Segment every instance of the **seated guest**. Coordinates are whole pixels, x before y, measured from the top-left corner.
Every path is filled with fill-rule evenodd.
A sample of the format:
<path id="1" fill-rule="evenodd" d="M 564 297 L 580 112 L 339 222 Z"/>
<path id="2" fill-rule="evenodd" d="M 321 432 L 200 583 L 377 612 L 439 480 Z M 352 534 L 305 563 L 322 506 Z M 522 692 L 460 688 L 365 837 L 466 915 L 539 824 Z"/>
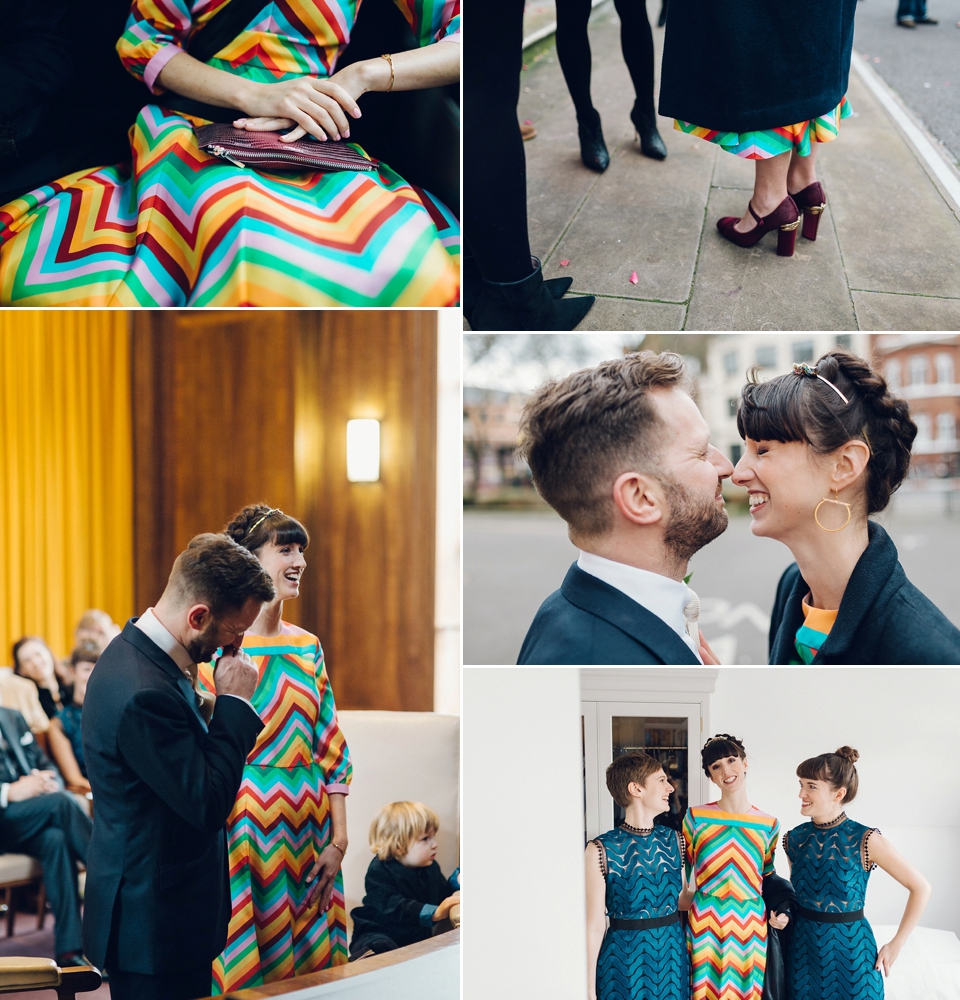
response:
<path id="1" fill-rule="evenodd" d="M 56 659 L 44 640 L 36 636 L 24 636 L 15 643 L 12 650 L 14 672 L 30 680 L 36 685 L 41 705 L 49 718 L 55 718 L 65 699 L 66 691 L 62 691 L 56 670 Z"/>
<path id="2" fill-rule="evenodd" d="M 18 711 L 25 719 L 34 735 L 48 732 L 50 728 L 50 720 L 42 708 L 36 684 L 32 681 L 18 675 L 9 667 L 5 667 L 0 670 L 0 706 Z"/>
<path id="3" fill-rule="evenodd" d="M 436 862 L 438 818 L 431 808 L 416 802 L 395 802 L 382 807 L 370 827 L 370 846 L 376 856 L 371 862 L 365 878 L 365 894 L 361 906 L 351 910 L 354 927 L 350 948 L 351 960 L 395 949 L 429 938 L 438 923 L 448 917 L 451 907 L 460 901 L 459 868 L 447 879 Z"/>
<path id="4" fill-rule="evenodd" d="M 83 613 L 74 630 L 75 647 L 94 644 L 101 653 L 106 645 L 121 632 L 120 626 L 115 623 L 107 612 L 99 609 L 89 609 Z"/>
<path id="5" fill-rule="evenodd" d="M 47 732 L 50 751 L 64 778 L 72 789 L 82 792 L 89 792 L 90 786 L 79 767 L 69 740 L 64 733 L 59 715 L 60 707 L 72 699 L 72 687 L 60 688 L 55 673 L 55 658 L 47 645 L 41 638 L 28 636 L 20 639 L 13 647 L 14 672 L 33 686 L 43 713 L 49 721 L 46 727 L 39 724 L 31 700 L 25 699 L 29 710 L 24 713 L 34 733 Z M 17 707 L 24 702 L 18 700 Z"/>
<path id="6" fill-rule="evenodd" d="M 100 654 L 96 645 L 86 644 L 75 648 L 70 658 L 75 675 L 72 701 L 61 708 L 59 717 L 63 730 L 69 741 L 78 767 L 83 777 L 87 777 L 81 738 L 81 725 L 82 709 L 87 683 Z"/>
<path id="7" fill-rule="evenodd" d="M 20 852 L 37 858 L 43 866 L 43 881 L 55 918 L 55 947 L 57 963 L 62 967 L 88 965 L 82 954 L 80 910 L 77 882 L 77 861 L 85 862 L 93 824 L 73 798 L 64 791 L 60 776 L 41 750 L 22 715 L 8 708 L 0 708 L 0 852 Z"/>

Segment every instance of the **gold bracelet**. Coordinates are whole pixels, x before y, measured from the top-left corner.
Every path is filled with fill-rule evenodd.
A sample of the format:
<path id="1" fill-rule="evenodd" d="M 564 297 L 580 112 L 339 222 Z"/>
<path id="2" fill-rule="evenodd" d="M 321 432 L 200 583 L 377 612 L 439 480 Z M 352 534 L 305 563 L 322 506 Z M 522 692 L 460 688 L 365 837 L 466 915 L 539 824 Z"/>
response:
<path id="1" fill-rule="evenodd" d="M 386 53 L 379 57 L 385 59 L 389 62 L 391 76 L 390 80 L 390 84 L 386 92 L 392 91 L 394 85 L 395 77 L 394 65 L 392 59 L 392 54 Z"/>
<path id="2" fill-rule="evenodd" d="M 342 858 L 345 857 L 345 850 L 339 845 L 332 841 L 331 840 L 330 845 L 336 848 L 341 854 Z"/>

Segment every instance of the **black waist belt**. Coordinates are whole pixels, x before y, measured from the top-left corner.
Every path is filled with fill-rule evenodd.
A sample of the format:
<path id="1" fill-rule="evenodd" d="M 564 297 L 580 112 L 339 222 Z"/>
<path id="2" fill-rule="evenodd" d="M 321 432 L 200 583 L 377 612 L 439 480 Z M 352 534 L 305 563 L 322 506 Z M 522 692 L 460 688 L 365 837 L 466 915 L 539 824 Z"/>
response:
<path id="1" fill-rule="evenodd" d="M 798 906 L 799 915 L 811 921 L 826 922 L 854 922 L 864 919 L 864 911 L 861 909 L 856 911 L 844 912 L 822 912 L 814 911 Z"/>
<path id="2" fill-rule="evenodd" d="M 610 930 L 639 930 L 655 928 L 665 926 L 679 921 L 680 917 L 679 910 L 663 917 L 639 919 L 624 919 L 610 918 Z"/>

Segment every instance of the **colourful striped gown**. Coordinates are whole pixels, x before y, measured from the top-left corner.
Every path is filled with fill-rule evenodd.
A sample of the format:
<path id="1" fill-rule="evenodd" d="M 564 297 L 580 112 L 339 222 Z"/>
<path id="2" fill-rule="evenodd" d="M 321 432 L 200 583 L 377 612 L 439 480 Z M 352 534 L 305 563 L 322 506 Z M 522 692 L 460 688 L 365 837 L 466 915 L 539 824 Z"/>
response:
<path id="1" fill-rule="evenodd" d="M 743 158 L 754 159 L 764 159 L 773 157 L 789 151 L 796 151 L 799 156 L 809 156 L 812 142 L 830 142 L 839 135 L 840 120 L 851 116 L 852 111 L 845 95 L 837 107 L 814 119 L 787 126 L 741 133 L 720 131 L 677 120 L 673 123 L 675 129 L 719 145 L 726 151 Z"/>
<path id="2" fill-rule="evenodd" d="M 179 53 L 194 26 L 201 26 L 230 0 L 135 0 L 118 50 L 125 66 L 157 95 L 157 102 L 144 106 L 131 130 L 132 165 L 103 166 L 66 176 L 0 208 L 0 304 L 31 306 L 443 306 L 457 303 L 459 230 L 452 212 L 427 193 L 413 188 L 384 163 L 374 172 L 263 172 L 239 167 L 198 149 L 192 126 L 204 121 L 166 110 L 157 76 L 168 60 Z M 209 65 L 264 84 L 305 76 L 329 77 L 348 41 L 360 0 L 273 0 L 236 39 L 209 61 Z M 397 0 L 421 45 L 459 41 L 459 0 Z"/>
<path id="3" fill-rule="evenodd" d="M 260 677 L 252 702 L 265 724 L 246 765 L 236 804 L 227 822 L 232 911 L 226 948 L 213 964 L 213 995 L 287 979 L 348 961 L 342 875 L 336 875 L 332 906 L 327 913 L 303 909 L 308 887 L 305 880 L 320 851 L 331 838 L 329 794 L 347 794 L 352 772 L 347 745 L 338 727 L 334 701 L 318 639 L 297 626 L 283 623 L 281 635 L 269 638 L 246 633 L 243 648 L 259 666 Z M 211 664 L 200 665 L 200 687 L 212 693 L 215 689 Z"/>
<path id="4" fill-rule="evenodd" d="M 826 640 L 835 622 L 838 612 L 815 608 L 803 600 L 802 606 L 805 622 L 797 631 L 794 644 L 801 660 L 791 662 L 797 664 L 811 664 Z"/>
<path id="5" fill-rule="evenodd" d="M 774 871 L 774 855 L 779 835 L 779 825 L 776 819 L 753 807 L 748 814 L 732 814 L 723 811 L 714 803 L 688 809 L 683 825 L 688 869 L 695 871 L 697 888 L 689 915 L 688 940 L 691 962 L 692 1000 L 761 1000 L 766 962 L 767 919 L 762 894 L 762 877 Z"/>

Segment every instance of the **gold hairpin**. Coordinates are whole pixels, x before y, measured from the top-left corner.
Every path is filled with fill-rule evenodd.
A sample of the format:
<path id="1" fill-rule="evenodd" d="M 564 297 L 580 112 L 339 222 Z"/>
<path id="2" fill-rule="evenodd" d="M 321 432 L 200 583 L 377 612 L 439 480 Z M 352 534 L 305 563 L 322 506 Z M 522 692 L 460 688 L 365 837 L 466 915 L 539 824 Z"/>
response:
<path id="1" fill-rule="evenodd" d="M 277 513 L 284 513 L 279 509 L 270 509 L 267 513 L 261 516 L 246 533 L 244 537 L 249 538 L 260 524 L 267 518 Z"/>
<path id="2" fill-rule="evenodd" d="M 822 381 L 835 391 L 845 404 L 849 403 L 847 397 L 831 382 L 818 373 L 818 366 L 811 366 L 805 363 L 794 363 L 792 372 L 796 375 L 805 375 L 815 377 Z"/>

